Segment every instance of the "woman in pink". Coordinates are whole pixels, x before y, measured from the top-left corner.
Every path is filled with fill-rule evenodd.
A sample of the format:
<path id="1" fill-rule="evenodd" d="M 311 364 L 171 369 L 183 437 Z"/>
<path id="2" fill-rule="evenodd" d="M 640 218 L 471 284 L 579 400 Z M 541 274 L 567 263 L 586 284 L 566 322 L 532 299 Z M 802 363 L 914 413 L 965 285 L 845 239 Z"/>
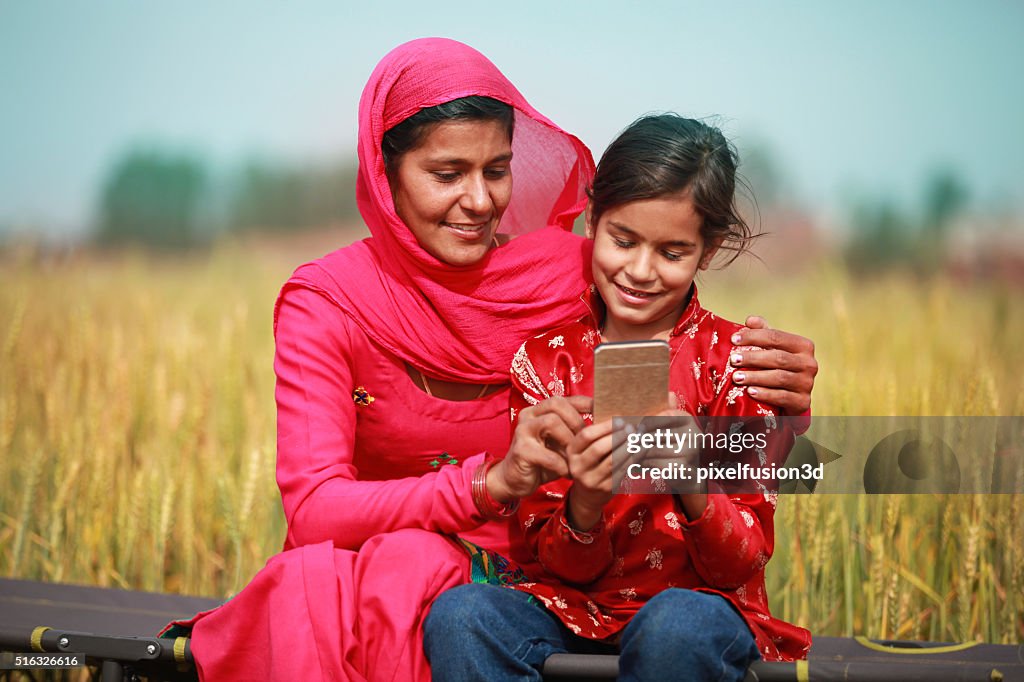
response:
<path id="1" fill-rule="evenodd" d="M 421 625 L 430 604 L 441 591 L 471 579 L 469 561 L 463 547 L 447 538 L 454 534 L 530 566 L 518 527 L 505 519 L 512 502 L 567 469 L 558 450 L 583 423 L 567 403 L 528 411 L 510 439 L 508 362 L 523 338 L 577 318 L 585 312 L 589 243 L 570 232 L 595 169 L 587 147 L 539 114 L 483 55 L 454 40 L 424 39 L 401 45 L 379 62 L 360 99 L 358 205 L 373 237 L 300 267 L 284 286 L 275 309 L 278 428 L 278 479 L 289 529 L 284 549 L 231 602 L 192 620 L 192 649 L 203 679 L 426 679 L 430 674 L 421 648 Z M 748 330 L 763 346 L 779 348 L 799 371 L 767 376 L 782 404 L 798 412 L 806 409 L 815 368 L 810 342 L 779 332 Z"/>

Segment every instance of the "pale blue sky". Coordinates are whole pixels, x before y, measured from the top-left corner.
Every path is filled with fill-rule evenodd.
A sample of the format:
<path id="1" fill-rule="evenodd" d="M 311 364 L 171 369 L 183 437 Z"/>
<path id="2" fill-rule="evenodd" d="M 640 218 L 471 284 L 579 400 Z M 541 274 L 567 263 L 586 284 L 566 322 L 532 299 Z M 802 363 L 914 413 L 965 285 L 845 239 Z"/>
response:
<path id="1" fill-rule="evenodd" d="M 540 111 L 581 137 L 598 156 L 616 132 L 642 112 L 667 109 L 694 116 L 720 115 L 740 144 L 759 141 L 773 151 L 792 191 L 810 209 L 836 212 L 850 193 L 878 192 L 913 201 L 927 172 L 941 163 L 953 167 L 968 181 L 974 209 L 1024 207 L 1024 40 L 1024 3 L 1014 0 L 978 2 L 869 2 L 459 3 L 391 1 L 370 9 L 369 3 L 313 2 L 278 3 L 1 0 L 0 23 L 0 225 L 52 224 L 65 232 L 81 231 L 91 215 L 98 186 L 111 160 L 135 142 L 148 141 L 195 150 L 223 169 L 252 153 L 295 159 L 353 156 L 358 95 L 376 61 L 399 42 L 426 35 L 443 35 L 467 42 L 489 56 Z"/>

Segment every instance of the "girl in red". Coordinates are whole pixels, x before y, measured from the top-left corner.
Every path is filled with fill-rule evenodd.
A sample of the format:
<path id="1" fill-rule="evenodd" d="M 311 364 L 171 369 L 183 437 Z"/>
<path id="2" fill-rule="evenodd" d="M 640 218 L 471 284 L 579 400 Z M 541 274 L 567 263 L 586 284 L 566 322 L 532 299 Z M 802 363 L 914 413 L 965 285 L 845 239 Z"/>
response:
<path id="1" fill-rule="evenodd" d="M 516 679 L 540 679 L 537 671 L 551 652 L 620 652 L 620 679 L 739 680 L 753 659 L 790 660 L 806 657 L 811 634 L 769 615 L 763 570 L 773 551 L 775 493 L 729 494 L 714 491 L 673 495 L 613 495 L 613 433 L 611 420 L 581 429 L 566 450 L 569 475 L 550 482 L 522 502 L 519 514 L 528 544 L 544 571 L 504 590 L 488 585 L 467 585 L 446 593 L 436 602 L 427 623 L 427 652 L 438 679 L 469 679 L 503 670 Z M 591 315 L 526 341 L 512 360 L 512 424 L 528 406 L 593 393 L 593 348 L 600 342 L 660 339 L 670 343 L 670 386 L 681 410 L 695 416 L 761 416 L 745 427 L 764 435 L 769 451 L 760 458 L 787 453 L 794 437 L 773 409 L 730 380 L 744 348 L 733 348 L 729 341 L 741 327 L 700 307 L 693 279 L 720 250 L 743 252 L 752 235 L 734 207 L 736 153 L 718 130 L 694 120 L 666 115 L 640 118 L 608 148 L 597 169 L 587 213 L 588 236 L 594 240 Z M 443 647 L 446 629 L 458 622 L 462 630 L 457 647 Z M 548 611 L 538 610 L 531 602 L 538 599 Z"/>

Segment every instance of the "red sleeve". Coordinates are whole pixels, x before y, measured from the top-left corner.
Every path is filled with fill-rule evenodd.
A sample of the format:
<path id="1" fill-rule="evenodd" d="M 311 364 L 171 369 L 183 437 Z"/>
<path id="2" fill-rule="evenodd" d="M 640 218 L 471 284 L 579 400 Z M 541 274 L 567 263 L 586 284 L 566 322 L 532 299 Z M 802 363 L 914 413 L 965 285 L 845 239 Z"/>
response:
<path id="1" fill-rule="evenodd" d="M 484 521 L 471 500 L 471 478 L 483 455 L 471 457 L 460 467 L 445 467 L 425 475 L 384 481 L 360 481 L 353 462 L 356 418 L 352 389 L 350 322 L 333 304 L 312 290 L 295 287 L 282 292 L 275 333 L 276 349 L 275 361 L 278 445 L 277 478 L 288 523 L 288 547 L 332 540 L 337 547 L 356 549 L 371 536 L 404 528 L 420 528 L 442 532 L 461 532 L 479 526 Z"/>
<path id="2" fill-rule="evenodd" d="M 603 529 L 603 522 L 589 532 L 582 532 L 571 529 L 566 519 L 565 500 L 571 485 L 571 480 L 563 478 L 542 485 L 534 495 L 521 501 L 518 515 L 529 551 L 552 576 L 571 584 L 586 584 L 592 582 L 605 573 L 612 564 L 613 556 L 610 534 Z M 511 377 L 512 386 L 510 402 L 513 430 L 518 424 L 518 418 L 522 410 L 549 397 L 550 393 L 540 377 L 547 376 L 548 371 L 540 372 L 538 364 L 547 370 L 547 363 L 542 363 L 545 355 L 543 338 L 539 344 L 534 340 L 524 343 L 515 356 Z M 572 388 L 573 384 L 569 376 L 560 377 L 563 386 Z M 532 355 L 539 355 L 537 366 L 532 359 Z"/>
<path id="3" fill-rule="evenodd" d="M 760 492 L 749 492 L 753 482 L 747 482 L 741 494 L 725 494 L 709 490 L 707 507 L 701 517 L 682 524 L 683 532 L 688 541 L 686 545 L 695 569 L 711 586 L 725 589 L 734 588 L 747 583 L 770 559 L 774 546 L 774 515 L 776 495 L 775 486 L 769 484 Z M 756 467 L 784 462 L 795 438 L 787 421 L 776 418 L 775 408 L 752 399 L 742 388 L 732 386 L 730 382 L 709 406 L 708 412 L 715 417 L 710 423 L 715 432 L 736 431 L 756 437 L 762 436 L 767 447 L 741 455 L 749 465 Z M 727 417 L 738 417 L 735 421 Z"/>

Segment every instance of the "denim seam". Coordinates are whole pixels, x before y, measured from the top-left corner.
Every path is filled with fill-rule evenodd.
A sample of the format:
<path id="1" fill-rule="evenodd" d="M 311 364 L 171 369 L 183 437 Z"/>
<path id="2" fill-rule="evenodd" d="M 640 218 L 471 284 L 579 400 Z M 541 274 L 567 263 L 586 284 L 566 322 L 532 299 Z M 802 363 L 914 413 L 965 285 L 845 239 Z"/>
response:
<path id="1" fill-rule="evenodd" d="M 728 668 L 732 665 L 732 661 L 728 665 L 726 662 L 727 656 L 734 647 L 746 633 L 742 632 L 738 632 L 729 646 L 725 648 L 720 656 L 719 664 L 722 672 L 717 682 L 722 682 L 729 679 L 728 675 L 729 671 Z"/>

